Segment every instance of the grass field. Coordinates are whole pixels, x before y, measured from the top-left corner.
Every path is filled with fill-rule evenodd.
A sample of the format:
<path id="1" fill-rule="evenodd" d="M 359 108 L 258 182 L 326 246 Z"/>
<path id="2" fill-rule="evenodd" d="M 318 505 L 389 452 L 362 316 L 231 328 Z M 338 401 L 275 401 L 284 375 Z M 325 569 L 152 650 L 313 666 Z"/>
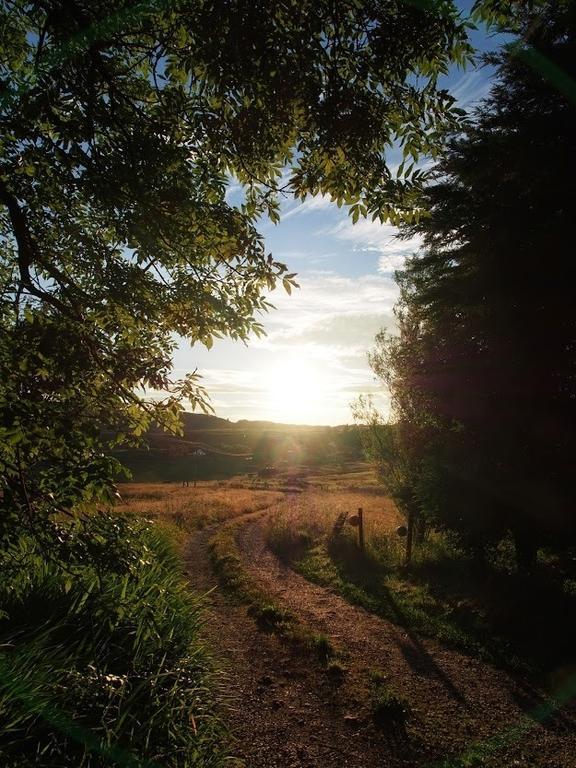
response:
<path id="1" fill-rule="evenodd" d="M 350 477 L 340 476 L 338 483 L 333 483 L 332 490 L 323 490 L 331 486 L 326 483 L 320 483 L 322 490 L 312 489 L 304 494 L 294 497 L 282 508 L 282 512 L 271 520 L 269 538 L 276 550 L 286 555 L 288 549 L 292 549 L 292 555 L 304 546 L 326 540 L 331 533 L 338 518 L 343 515 L 354 516 L 359 508 L 363 509 L 366 540 L 372 543 L 386 536 L 404 521 L 395 505 L 388 497 L 354 490 L 341 490 L 350 487 Z M 349 527 L 349 533 L 351 540 L 355 539 L 357 529 Z"/>
<path id="2" fill-rule="evenodd" d="M 284 495 L 278 491 L 233 487 L 228 483 L 218 483 L 212 482 L 189 486 L 173 483 L 136 483 L 119 485 L 119 491 L 123 501 L 115 507 L 117 512 L 146 517 L 150 520 L 158 520 L 174 525 L 186 532 L 205 527 L 210 524 L 233 518 L 239 515 L 263 509 L 282 499 Z"/>
<path id="3" fill-rule="evenodd" d="M 529 577 L 514 572 L 512 550 L 504 544 L 492 554 L 487 573 L 479 572 L 471 558 L 443 534 L 431 530 L 424 542 L 416 546 L 412 564 L 404 566 L 404 541 L 396 533 L 396 528 L 403 520 L 392 501 L 369 490 L 354 491 L 355 483 L 351 475 L 325 478 L 318 485 L 332 490 L 312 490 L 292 499 L 269 523 L 268 540 L 275 553 L 309 580 L 335 590 L 349 601 L 419 634 L 435 638 L 448 645 L 480 658 L 515 669 L 549 675 L 573 657 L 576 634 L 569 618 L 576 606 L 570 580 L 565 579 L 560 569 L 543 560 L 537 573 Z M 357 529 L 342 521 L 343 513 L 354 514 L 359 506 L 364 509 L 366 552 L 359 550 Z"/>
<path id="4" fill-rule="evenodd" d="M 565 620 L 574 607 L 574 596 L 556 570 L 546 565 L 531 579 L 514 572 L 511 553 L 503 545 L 493 554 L 488 574 L 479 573 L 468 555 L 440 533 L 430 531 L 425 542 L 416 546 L 412 565 L 404 567 L 404 542 L 395 531 L 404 521 L 396 507 L 377 484 L 373 473 L 364 463 L 350 464 L 338 473 L 332 465 L 324 468 L 301 466 L 291 468 L 264 479 L 251 474 L 217 482 L 205 482 L 187 488 L 179 484 L 124 484 L 120 489 L 123 500 L 116 510 L 157 522 L 177 541 L 184 542 L 191 531 L 279 503 L 269 521 L 268 540 L 274 552 L 308 579 L 339 592 L 343 597 L 412 631 L 430 637 L 475 656 L 518 669 L 548 669 L 547 656 L 560 660 L 570 657 L 575 634 Z M 357 528 L 337 521 L 354 515 L 361 506 L 364 515 L 366 548 L 364 553 L 359 552 Z M 543 617 L 551 630 L 542 641 Z"/>

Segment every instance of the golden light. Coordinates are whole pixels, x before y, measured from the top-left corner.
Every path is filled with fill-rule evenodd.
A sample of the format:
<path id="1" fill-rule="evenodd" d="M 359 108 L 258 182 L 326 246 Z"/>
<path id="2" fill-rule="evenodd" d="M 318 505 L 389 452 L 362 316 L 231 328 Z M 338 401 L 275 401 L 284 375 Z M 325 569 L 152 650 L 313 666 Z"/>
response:
<path id="1" fill-rule="evenodd" d="M 273 420 L 288 423 L 321 423 L 326 404 L 326 398 L 330 396 L 331 383 L 329 379 L 322 371 L 318 364 L 308 359 L 298 358 L 294 356 L 284 360 L 279 364 L 266 370 L 264 374 L 264 385 L 267 409 Z"/>

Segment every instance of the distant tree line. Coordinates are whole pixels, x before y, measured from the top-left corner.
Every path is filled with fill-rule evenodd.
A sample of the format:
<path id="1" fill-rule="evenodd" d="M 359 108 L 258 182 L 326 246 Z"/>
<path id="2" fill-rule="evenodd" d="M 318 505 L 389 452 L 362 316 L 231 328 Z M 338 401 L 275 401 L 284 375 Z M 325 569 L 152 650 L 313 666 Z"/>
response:
<path id="1" fill-rule="evenodd" d="M 517 41 L 485 59 L 498 70 L 491 93 L 476 110 L 466 130 L 453 137 L 435 170 L 435 180 L 423 193 L 429 214 L 402 230 L 405 237 L 422 236 L 423 246 L 398 275 L 402 295 L 396 308 L 399 336 L 380 332 L 370 359 L 373 370 L 390 389 L 396 427 L 383 432 L 385 444 L 371 446 L 389 483 L 411 520 L 452 531 L 481 559 L 487 547 L 512 534 L 519 567 L 530 570 L 541 545 L 565 546 L 576 543 L 576 318 L 571 270 L 574 255 L 576 183 L 576 3 L 567 2 L 528 4 L 512 16 Z M 366 401 L 358 405 L 359 414 L 378 428 L 378 417 Z"/>

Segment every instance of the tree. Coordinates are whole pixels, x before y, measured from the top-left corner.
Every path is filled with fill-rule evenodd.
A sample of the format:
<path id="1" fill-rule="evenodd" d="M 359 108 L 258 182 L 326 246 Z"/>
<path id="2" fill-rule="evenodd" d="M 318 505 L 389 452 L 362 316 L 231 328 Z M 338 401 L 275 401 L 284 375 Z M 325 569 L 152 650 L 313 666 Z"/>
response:
<path id="1" fill-rule="evenodd" d="M 264 331 L 257 315 L 270 307 L 265 293 L 280 283 L 290 292 L 295 276 L 268 254 L 255 225 L 262 215 L 278 220 L 279 194 L 329 194 L 338 205 L 348 205 L 354 219 L 366 214 L 387 218 L 412 215 L 423 173 L 413 169 L 396 176 L 387 164 L 386 147 L 397 141 L 410 159 L 436 152 L 445 130 L 459 118 L 451 97 L 436 84 L 450 62 L 464 63 L 470 52 L 465 25 L 450 2 L 413 4 L 396 1 L 293 2 L 193 0 L 90 0 L 9 0 L 3 4 L 0 67 L 0 227 L 3 251 L 0 264 L 1 382 L 0 395 L 0 467 L 5 534 L 15 520 L 35 520 L 43 504 L 48 512 L 109 490 L 116 467 L 102 452 L 101 428 L 118 430 L 120 439 L 138 439 L 153 420 L 175 429 L 183 400 L 206 410 L 208 401 L 195 373 L 176 383 L 170 376 L 175 333 L 206 345 L 223 335 L 242 340 Z M 245 199 L 237 208 L 226 202 L 228 180 L 240 183 Z M 153 401 L 145 396 L 150 389 L 161 394 Z"/>
<path id="2" fill-rule="evenodd" d="M 395 312 L 400 334 L 394 335 L 383 330 L 377 334 L 374 347 L 368 354 L 369 365 L 390 394 L 390 416 L 386 419 L 374 405 L 370 397 L 360 396 L 352 407 L 355 420 L 360 426 L 364 452 L 376 469 L 378 478 L 405 517 L 407 525 L 406 546 L 406 563 L 411 562 L 414 538 L 421 543 L 424 539 L 431 517 L 429 510 L 432 500 L 430 492 L 430 451 L 433 432 L 422 393 L 408 383 L 413 373 L 413 367 L 419 356 L 420 331 L 416 312 L 406 313 L 401 306 L 396 306 Z"/>
<path id="3" fill-rule="evenodd" d="M 566 279 L 573 238 L 571 202 L 576 192 L 576 106 L 568 84 L 576 76 L 576 5 L 566 2 L 540 5 L 537 13 L 523 12 L 517 17 L 522 37 L 505 52 L 488 60 L 497 66 L 497 82 L 464 134 L 455 136 L 437 167 L 435 182 L 424 193 L 431 215 L 404 229 L 407 236 L 421 234 L 425 245 L 400 275 L 401 297 L 398 309 L 400 336 L 391 346 L 381 345 L 374 360 L 376 372 L 387 371 L 401 424 L 425 430 L 418 440 L 421 470 L 413 479 L 414 486 L 424 490 L 423 504 L 439 524 L 459 532 L 462 539 L 478 550 L 510 531 L 514 537 L 519 566 L 531 568 L 539 544 L 575 541 L 573 465 L 576 458 L 576 326 L 571 285 Z"/>
<path id="4" fill-rule="evenodd" d="M 407 454 L 404 449 L 407 444 L 400 440 L 399 425 L 387 422 L 375 406 L 370 396 L 360 395 L 352 405 L 352 413 L 359 430 L 361 443 L 365 457 L 372 463 L 378 480 L 396 504 L 399 510 L 405 515 L 407 524 L 406 537 L 405 562 L 410 563 L 412 556 L 415 524 L 419 509 L 414 499 L 412 481 L 414 474 Z"/>

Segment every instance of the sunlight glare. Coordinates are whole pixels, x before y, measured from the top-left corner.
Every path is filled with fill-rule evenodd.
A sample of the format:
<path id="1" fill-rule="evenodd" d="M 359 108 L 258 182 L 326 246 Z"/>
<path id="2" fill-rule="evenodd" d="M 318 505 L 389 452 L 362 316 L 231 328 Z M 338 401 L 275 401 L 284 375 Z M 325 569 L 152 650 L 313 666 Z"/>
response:
<path id="1" fill-rule="evenodd" d="M 320 423 L 326 404 L 326 398 L 330 396 L 331 385 L 329 379 L 318 367 L 313 361 L 292 357 L 267 370 L 264 375 L 267 404 L 271 417 L 275 421 L 287 423 Z"/>

